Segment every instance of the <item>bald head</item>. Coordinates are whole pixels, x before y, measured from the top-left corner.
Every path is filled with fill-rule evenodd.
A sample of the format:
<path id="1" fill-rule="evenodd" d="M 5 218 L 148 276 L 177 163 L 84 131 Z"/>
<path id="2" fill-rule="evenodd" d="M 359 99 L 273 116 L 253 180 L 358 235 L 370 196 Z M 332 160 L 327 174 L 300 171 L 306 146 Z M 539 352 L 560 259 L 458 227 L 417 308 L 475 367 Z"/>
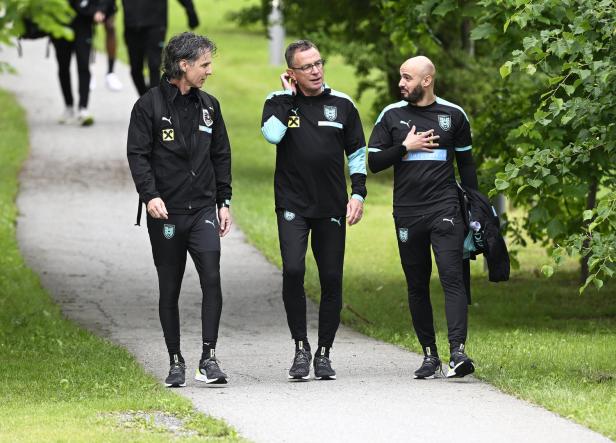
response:
<path id="1" fill-rule="evenodd" d="M 401 79 L 399 85 L 403 98 L 413 104 L 423 105 L 423 102 L 430 102 L 434 100 L 434 79 L 436 72 L 435 67 L 429 58 L 422 56 L 418 56 L 407 59 L 400 67 L 400 73 Z"/>

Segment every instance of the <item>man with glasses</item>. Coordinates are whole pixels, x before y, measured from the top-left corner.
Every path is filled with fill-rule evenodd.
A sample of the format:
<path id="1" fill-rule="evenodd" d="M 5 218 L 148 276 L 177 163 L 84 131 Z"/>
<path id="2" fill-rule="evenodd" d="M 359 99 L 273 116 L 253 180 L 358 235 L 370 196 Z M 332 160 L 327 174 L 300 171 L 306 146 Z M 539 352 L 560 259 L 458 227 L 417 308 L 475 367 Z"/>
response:
<path id="1" fill-rule="evenodd" d="M 398 238 L 399 253 L 408 288 L 408 299 L 413 325 L 424 352 L 424 361 L 414 374 L 417 379 L 433 378 L 441 369 L 441 361 L 437 350 L 430 294 L 430 280 L 432 265 L 430 244 L 433 249 L 445 298 L 445 307 L 450 348 L 450 367 L 447 377 L 463 377 L 474 371 L 473 361 L 464 353 L 467 334 L 467 298 L 463 278 L 463 255 L 464 227 L 461 215 L 453 162 L 455 157 L 462 184 L 473 189 L 479 188 L 473 157 L 470 126 L 467 116 L 461 107 L 436 96 L 434 92 L 435 67 L 429 59 L 423 56 L 411 58 L 401 65 L 399 86 L 402 100 L 384 108 L 377 120 L 369 141 L 369 168 L 375 173 L 394 166 L 393 212 Z"/>
<path id="2" fill-rule="evenodd" d="M 306 303 L 304 287 L 305 259 L 309 233 L 311 233 L 311 245 L 318 269 L 321 288 L 319 315 L 318 346 L 314 360 L 314 374 L 316 379 L 336 379 L 329 356 L 339 324 L 342 305 L 342 281 L 346 230 L 345 221 L 351 226 L 360 221 L 363 213 L 363 202 L 366 195 L 365 139 L 358 111 L 349 96 L 329 88 L 324 82 L 324 61 L 315 45 L 308 40 L 300 40 L 289 45 L 284 53 L 288 68 L 280 77 L 283 89 L 269 95 L 265 103 L 262 118 L 262 132 L 267 141 L 277 145 L 275 177 L 275 201 L 280 247 L 283 265 L 283 299 L 291 335 L 295 343 L 295 356 L 287 377 L 292 380 L 308 380 L 312 355 L 307 336 L 306 315 Z M 351 187 L 351 198 L 347 195 L 344 168 L 344 156 L 347 156 Z"/>

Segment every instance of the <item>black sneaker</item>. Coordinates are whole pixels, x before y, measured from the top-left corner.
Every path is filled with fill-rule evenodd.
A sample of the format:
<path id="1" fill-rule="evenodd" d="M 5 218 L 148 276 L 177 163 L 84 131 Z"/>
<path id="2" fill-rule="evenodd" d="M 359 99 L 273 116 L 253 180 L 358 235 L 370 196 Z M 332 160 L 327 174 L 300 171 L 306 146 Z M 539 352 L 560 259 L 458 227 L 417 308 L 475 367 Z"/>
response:
<path id="1" fill-rule="evenodd" d="M 195 380 L 203 382 L 207 384 L 227 384 L 227 375 L 220 369 L 217 358 L 213 355 L 206 359 L 200 360 L 198 369 L 196 371 Z"/>
<path id="2" fill-rule="evenodd" d="M 292 365 L 289 371 L 288 376 L 289 380 L 308 380 L 309 376 L 311 359 L 311 354 L 309 348 L 307 351 L 300 343 L 300 347 L 296 350 Z"/>
<path id="3" fill-rule="evenodd" d="M 165 387 L 186 387 L 185 374 L 185 363 L 177 361 L 170 364 L 169 374 L 165 380 Z"/>
<path id="4" fill-rule="evenodd" d="M 464 344 L 459 344 L 461 345 L 455 347 L 451 352 L 450 360 L 449 365 L 449 369 L 447 374 L 447 378 L 460 378 L 470 374 L 474 372 L 475 368 L 472 360 L 465 354 L 464 349 Z"/>
<path id="5" fill-rule="evenodd" d="M 430 355 L 425 355 L 422 364 L 414 373 L 414 379 L 432 379 L 436 377 L 436 373 L 439 372 L 442 374 L 442 365 L 441 361 L 438 356 Z"/>
<path id="6" fill-rule="evenodd" d="M 316 380 L 336 380 L 336 374 L 335 370 L 331 366 L 331 360 L 323 355 L 316 355 L 314 361 L 314 372 Z"/>

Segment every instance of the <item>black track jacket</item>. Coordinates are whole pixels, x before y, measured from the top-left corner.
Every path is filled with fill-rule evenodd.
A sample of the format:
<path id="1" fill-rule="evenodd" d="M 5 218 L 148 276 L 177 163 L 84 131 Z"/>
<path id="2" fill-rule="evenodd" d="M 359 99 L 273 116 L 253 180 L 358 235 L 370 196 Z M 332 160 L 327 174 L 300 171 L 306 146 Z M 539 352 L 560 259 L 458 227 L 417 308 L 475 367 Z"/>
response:
<path id="1" fill-rule="evenodd" d="M 146 203 L 153 198 L 161 197 L 170 213 L 190 213 L 203 207 L 222 203 L 231 199 L 231 154 L 228 136 L 219 103 L 214 97 L 203 91 L 198 91 L 200 106 L 198 126 L 193 129 L 191 143 L 185 143 L 179 123 L 180 119 L 173 104 L 174 98 L 180 91 L 163 76 L 159 86 L 151 89 L 135 103 L 131 115 L 127 143 L 127 154 L 131 173 L 141 200 Z"/>

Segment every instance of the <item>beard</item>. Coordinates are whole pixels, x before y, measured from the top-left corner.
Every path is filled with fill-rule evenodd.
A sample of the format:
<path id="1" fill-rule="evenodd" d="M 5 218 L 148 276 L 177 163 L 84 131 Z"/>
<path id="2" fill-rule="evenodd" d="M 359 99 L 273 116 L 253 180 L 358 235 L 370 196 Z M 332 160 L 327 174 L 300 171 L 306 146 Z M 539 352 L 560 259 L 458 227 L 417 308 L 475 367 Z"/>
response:
<path id="1" fill-rule="evenodd" d="M 419 83 L 414 89 L 410 91 L 406 97 L 403 96 L 403 99 L 408 102 L 412 104 L 416 104 L 419 101 L 424 97 L 425 91 Z"/>

